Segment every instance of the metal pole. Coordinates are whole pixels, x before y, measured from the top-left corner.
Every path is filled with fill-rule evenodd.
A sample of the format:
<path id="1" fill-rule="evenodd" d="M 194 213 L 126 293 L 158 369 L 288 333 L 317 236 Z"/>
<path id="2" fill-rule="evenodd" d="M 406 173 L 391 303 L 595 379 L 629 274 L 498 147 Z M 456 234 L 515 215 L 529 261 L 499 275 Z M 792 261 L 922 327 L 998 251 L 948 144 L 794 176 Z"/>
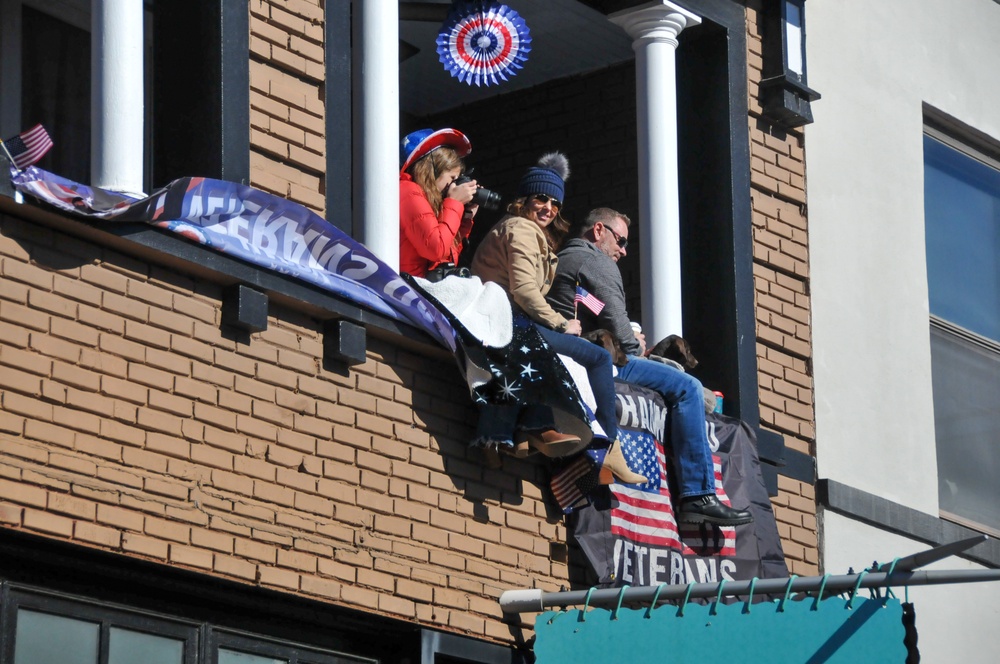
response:
<path id="1" fill-rule="evenodd" d="M 892 563 L 887 563 L 880 566 L 877 571 L 881 572 L 893 569 L 900 571 L 910 571 L 964 551 L 989 539 L 984 533 L 966 539 L 937 546 L 927 550 L 901 558 Z"/>
<path id="2" fill-rule="evenodd" d="M 713 598 L 719 596 L 737 596 L 748 595 L 752 583 L 754 595 L 819 592 L 822 587 L 825 596 L 853 590 L 856 585 L 860 588 L 877 588 L 895 586 L 914 586 L 991 581 L 1000 581 L 1000 569 L 983 570 L 917 571 L 894 571 L 891 575 L 881 572 L 844 575 L 738 581 L 723 583 L 705 583 L 691 584 L 689 598 Z M 658 604 L 683 598 L 688 592 L 688 585 L 672 585 L 663 587 L 647 586 L 623 589 L 619 588 L 562 592 L 544 592 L 538 589 L 505 591 L 498 600 L 504 613 L 538 612 L 552 608 L 585 605 L 592 607 L 614 607 L 619 603 L 649 605 L 656 596 Z"/>

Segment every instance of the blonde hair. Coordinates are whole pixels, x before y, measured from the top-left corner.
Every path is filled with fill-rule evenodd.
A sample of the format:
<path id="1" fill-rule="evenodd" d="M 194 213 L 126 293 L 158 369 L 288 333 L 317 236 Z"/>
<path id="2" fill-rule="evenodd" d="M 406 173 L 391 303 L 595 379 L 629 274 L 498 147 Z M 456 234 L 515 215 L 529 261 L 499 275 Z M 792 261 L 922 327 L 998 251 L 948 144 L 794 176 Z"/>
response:
<path id="1" fill-rule="evenodd" d="M 561 215 L 561 208 L 556 214 L 551 222 L 542 230 L 550 247 L 554 252 L 558 250 L 565 240 L 570 228 L 570 222 Z M 513 215 L 523 217 L 528 201 L 533 196 L 524 196 L 516 199 L 509 204 L 507 208 L 507 212 Z"/>
<path id="2" fill-rule="evenodd" d="M 443 192 L 437 188 L 437 179 L 441 174 L 456 167 L 464 169 L 464 163 L 455 150 L 449 147 L 439 147 L 418 160 L 409 169 L 415 183 L 421 186 L 435 214 L 440 214 L 443 200 Z"/>

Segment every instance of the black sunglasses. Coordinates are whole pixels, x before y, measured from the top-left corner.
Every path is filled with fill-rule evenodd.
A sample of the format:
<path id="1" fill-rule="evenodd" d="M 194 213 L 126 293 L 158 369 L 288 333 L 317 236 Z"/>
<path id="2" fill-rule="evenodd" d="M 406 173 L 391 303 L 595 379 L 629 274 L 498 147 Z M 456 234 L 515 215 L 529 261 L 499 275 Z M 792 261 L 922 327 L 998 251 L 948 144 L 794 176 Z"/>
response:
<path id="1" fill-rule="evenodd" d="M 616 241 L 618 246 L 623 249 L 627 248 L 628 243 L 628 239 L 616 233 L 613 229 L 606 225 L 604 225 L 605 230 L 609 231 L 612 234 Z"/>
<path id="2" fill-rule="evenodd" d="M 544 205 L 545 204 L 551 202 L 552 207 L 556 209 L 561 209 L 561 201 L 553 197 L 543 194 L 535 194 L 532 198 L 540 203 Z"/>

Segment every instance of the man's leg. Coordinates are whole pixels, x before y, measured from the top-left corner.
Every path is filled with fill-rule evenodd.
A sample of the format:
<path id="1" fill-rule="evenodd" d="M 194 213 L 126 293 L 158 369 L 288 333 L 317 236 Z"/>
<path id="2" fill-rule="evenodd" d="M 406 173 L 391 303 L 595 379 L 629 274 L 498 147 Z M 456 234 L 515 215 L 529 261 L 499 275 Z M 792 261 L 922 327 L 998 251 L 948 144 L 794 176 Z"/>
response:
<path id="1" fill-rule="evenodd" d="M 628 364 L 619 372 L 620 379 L 658 391 L 673 410 L 671 417 L 671 439 L 679 488 L 677 520 L 688 523 L 710 523 L 721 526 L 732 526 L 751 522 L 753 518 L 750 512 L 729 507 L 719 502 L 715 493 L 714 465 L 707 437 L 702 385 L 696 378 L 660 363 L 630 356 Z"/>
<path id="2" fill-rule="evenodd" d="M 671 443 L 673 448 L 679 492 L 678 499 L 715 493 L 714 465 L 707 436 L 702 385 L 695 377 L 658 362 L 630 357 L 626 366 L 619 371 L 619 378 L 628 382 L 652 389 L 660 394 L 673 410 L 671 417 Z"/>

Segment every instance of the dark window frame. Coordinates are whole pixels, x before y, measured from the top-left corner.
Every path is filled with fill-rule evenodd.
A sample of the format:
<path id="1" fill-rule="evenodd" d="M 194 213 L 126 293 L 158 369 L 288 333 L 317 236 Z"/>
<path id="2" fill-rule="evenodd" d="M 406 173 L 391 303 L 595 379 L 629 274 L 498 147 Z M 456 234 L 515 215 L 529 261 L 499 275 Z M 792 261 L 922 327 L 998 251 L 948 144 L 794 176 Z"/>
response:
<path id="1" fill-rule="evenodd" d="M 181 177 L 190 176 L 208 177 L 250 184 L 250 109 L 249 4 L 244 0 L 170 0 L 153 4 L 153 88 L 154 92 L 153 143 L 157 148 L 153 156 L 152 181 L 155 188 Z"/>
<path id="2" fill-rule="evenodd" d="M 287 659 L 289 664 L 378 664 L 378 660 L 313 647 L 308 645 L 285 640 L 273 640 L 258 634 L 243 633 L 214 627 L 207 628 L 206 646 L 207 654 L 202 664 L 218 664 L 220 649 L 227 649 L 267 657 Z"/>
<path id="3" fill-rule="evenodd" d="M 0 661 L 14 662 L 18 613 L 21 609 L 99 624 L 100 634 L 98 664 L 107 664 L 109 655 L 109 636 L 111 628 L 116 627 L 138 632 L 180 640 L 184 642 L 183 652 L 184 664 L 196 664 L 202 641 L 198 624 L 137 609 L 110 604 L 103 605 L 93 601 L 19 585 L 5 584 L 1 609 L 2 613 L 3 647 L 0 653 Z"/>
<path id="4" fill-rule="evenodd" d="M 19 590 L 92 606 L 126 611 L 187 625 L 208 626 L 222 634 L 247 635 L 257 639 L 352 657 L 363 661 L 395 664 L 406 659 L 420 663 L 426 633 L 438 634 L 410 621 L 381 615 L 299 594 L 294 594 L 154 562 L 8 529 L 2 529 L 0 540 L 0 661 L 11 661 L 6 650 L 14 626 L 6 607 L 11 591 Z M 498 652 L 509 653 L 511 663 L 524 661 L 516 649 L 467 637 L 445 634 L 445 644 L 449 651 L 460 642 L 464 651 L 491 653 L 483 662 L 493 663 Z M 200 641 L 203 654 L 210 633 L 205 631 Z"/>
<path id="5" fill-rule="evenodd" d="M 13 662 L 16 651 L 16 636 L 19 611 L 25 610 L 98 625 L 100 634 L 98 664 L 107 664 L 109 660 L 111 628 L 118 628 L 183 641 L 183 664 L 218 664 L 220 648 L 285 660 L 290 664 L 378 664 L 378 660 L 257 633 L 244 632 L 133 607 L 50 591 L 45 589 L 7 583 L 2 594 L 2 648 L 0 652 L 0 661 Z"/>
<path id="6" fill-rule="evenodd" d="M 932 139 L 962 155 L 1000 172 L 1000 141 L 927 104 L 924 104 L 924 137 Z M 960 325 L 932 313 L 929 318 L 929 343 L 933 342 L 934 332 L 967 344 L 971 344 L 1000 358 L 1000 342 L 964 328 Z M 986 524 L 960 514 L 939 507 L 938 518 L 962 527 L 996 537 L 1000 536 L 1000 531 L 996 524 Z M 935 434 L 935 448 L 941 444 Z"/>

